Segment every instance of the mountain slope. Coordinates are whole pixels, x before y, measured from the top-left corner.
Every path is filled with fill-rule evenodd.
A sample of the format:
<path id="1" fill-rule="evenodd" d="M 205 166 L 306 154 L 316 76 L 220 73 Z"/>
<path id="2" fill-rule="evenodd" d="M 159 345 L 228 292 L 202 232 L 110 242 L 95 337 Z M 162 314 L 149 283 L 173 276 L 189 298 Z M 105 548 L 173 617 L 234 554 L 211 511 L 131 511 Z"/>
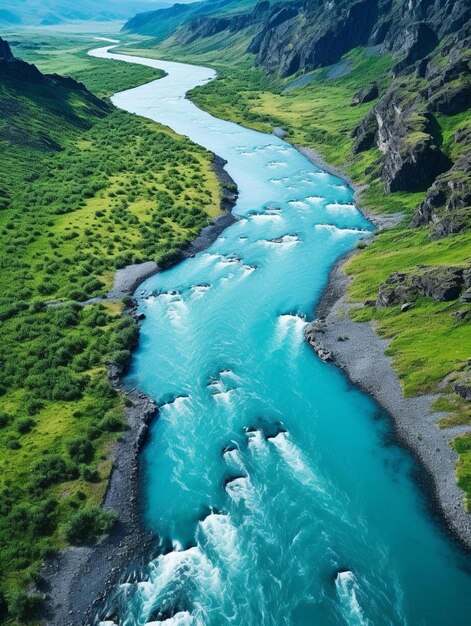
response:
<path id="1" fill-rule="evenodd" d="M 152 36 L 157 41 L 163 40 L 180 27 L 192 20 L 204 19 L 208 16 L 214 14 L 221 16 L 231 16 L 232 14 L 246 11 L 255 5 L 255 0 L 202 0 L 204 1 L 187 4 L 177 3 L 171 7 L 139 14 L 130 19 L 123 27 L 123 32 L 133 33 Z"/>
<path id="2" fill-rule="evenodd" d="M 76 20 L 97 20 L 102 21 L 126 19 L 137 12 L 166 5 L 165 0 L 131 0 L 124 2 L 120 0 L 102 0 L 98 2 L 91 0 L 82 0 L 78 3 L 71 0 L 29 0 L 25 2 L 21 0 L 2 0 L 0 11 L 0 25 L 30 24 L 53 25 Z"/>

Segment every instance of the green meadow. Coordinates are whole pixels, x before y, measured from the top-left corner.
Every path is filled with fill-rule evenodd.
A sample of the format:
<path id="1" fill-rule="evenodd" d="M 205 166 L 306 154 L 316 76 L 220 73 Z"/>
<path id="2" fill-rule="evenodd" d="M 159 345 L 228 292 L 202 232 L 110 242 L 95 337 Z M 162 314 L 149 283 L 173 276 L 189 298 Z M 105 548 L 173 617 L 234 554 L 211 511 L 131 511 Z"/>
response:
<path id="1" fill-rule="evenodd" d="M 2 329 L 0 356 L 0 549 L 2 576 L 0 586 L 0 616 L 8 624 L 34 623 L 40 599 L 26 591 L 37 576 L 44 557 L 68 544 L 87 543 L 110 529 L 115 517 L 99 509 L 112 467 L 109 453 L 124 427 L 124 398 L 107 381 L 109 363 L 124 368 L 138 339 L 138 330 L 131 318 L 122 315 L 123 303 L 103 300 L 113 281 L 115 270 L 132 262 L 169 259 L 219 212 L 221 191 L 212 167 L 212 154 L 159 125 L 115 109 L 68 84 L 30 85 L 11 79 L 0 79 L 0 107 L 9 113 L 0 122 L 0 147 L 5 157 L 0 162 L 0 318 Z M 15 55 L 36 63 L 44 71 L 71 75 L 102 97 L 160 76 L 147 68 L 86 58 L 90 40 L 26 35 L 13 48 Z M 92 297 L 100 301 L 87 304 Z"/>

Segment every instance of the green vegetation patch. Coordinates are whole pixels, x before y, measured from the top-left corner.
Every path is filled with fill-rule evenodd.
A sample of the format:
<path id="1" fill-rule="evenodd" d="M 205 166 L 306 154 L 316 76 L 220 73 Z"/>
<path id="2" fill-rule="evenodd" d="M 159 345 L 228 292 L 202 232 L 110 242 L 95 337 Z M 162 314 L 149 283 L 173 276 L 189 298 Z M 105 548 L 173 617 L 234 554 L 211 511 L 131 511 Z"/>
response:
<path id="1" fill-rule="evenodd" d="M 173 255 L 219 212 L 221 189 L 212 168 L 212 154 L 153 122 L 111 108 L 75 85 L 52 80 L 36 91 L 20 81 L 0 79 L 0 99 L 17 104 L 0 123 L 0 139 L 5 156 L 0 164 L 0 316 L 2 331 L 0 350 L 0 569 L 0 615 L 10 625 L 33 623 L 38 610 L 38 598 L 26 592 L 46 555 L 71 543 L 85 544 L 111 529 L 115 515 L 103 512 L 100 507 L 111 469 L 110 451 L 125 426 L 123 397 L 107 381 L 109 363 L 125 368 L 139 335 L 132 318 L 122 316 L 122 302 L 108 302 L 104 296 L 112 284 L 115 270 L 129 263 L 151 260 L 164 261 Z M 120 63 L 96 60 L 111 76 L 106 90 L 127 87 Z"/>

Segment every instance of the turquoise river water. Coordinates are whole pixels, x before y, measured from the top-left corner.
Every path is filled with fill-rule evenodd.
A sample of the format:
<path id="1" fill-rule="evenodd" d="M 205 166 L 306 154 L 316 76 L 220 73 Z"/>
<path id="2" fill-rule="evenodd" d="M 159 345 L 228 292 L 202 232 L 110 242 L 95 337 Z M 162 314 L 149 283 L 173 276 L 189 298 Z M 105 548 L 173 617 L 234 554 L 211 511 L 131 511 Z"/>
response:
<path id="1" fill-rule="evenodd" d="M 169 624 L 204 626 L 292 626 L 374 625 L 445 626 L 471 624 L 471 580 L 468 561 L 430 516 L 426 502 L 411 476 L 414 464 L 406 452 L 390 443 L 390 423 L 373 400 L 350 385 L 337 369 L 320 361 L 303 339 L 304 328 L 323 289 L 332 264 L 372 228 L 354 205 L 351 190 L 340 180 L 318 169 L 285 141 L 214 118 L 184 98 L 189 89 L 213 79 L 216 72 L 207 68 L 112 54 L 105 48 L 93 51 L 94 56 L 162 68 L 169 74 L 165 78 L 113 96 L 114 105 L 162 123 L 224 158 L 240 193 L 234 213 L 239 220 L 222 234 L 209 249 L 146 281 L 137 291 L 140 309 L 146 316 L 127 382 L 152 396 L 161 408 L 143 455 L 144 514 L 147 523 L 168 548 L 148 565 L 141 581 L 122 584 L 118 590 L 122 626 Z"/>

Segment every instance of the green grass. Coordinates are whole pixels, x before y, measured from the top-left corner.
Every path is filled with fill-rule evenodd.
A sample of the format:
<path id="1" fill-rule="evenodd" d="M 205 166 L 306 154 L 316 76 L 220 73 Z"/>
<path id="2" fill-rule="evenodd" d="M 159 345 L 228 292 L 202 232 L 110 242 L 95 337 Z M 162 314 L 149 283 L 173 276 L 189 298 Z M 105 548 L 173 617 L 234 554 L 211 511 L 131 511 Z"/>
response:
<path id="1" fill-rule="evenodd" d="M 71 34 L 40 29 L 32 29 L 27 31 L 18 30 L 12 33 L 12 38 L 15 43 L 12 50 L 16 57 L 36 65 L 43 73 L 50 74 L 54 73 L 72 77 L 76 80 L 85 84 L 88 89 L 100 97 L 105 98 L 118 91 L 138 86 L 164 76 L 164 71 L 140 65 L 133 65 L 116 62 L 110 71 L 110 62 L 88 56 L 87 52 L 94 48 L 106 46 L 106 42 L 95 39 L 93 35 Z M 124 38 L 119 36 L 120 41 Z"/>
<path id="2" fill-rule="evenodd" d="M 454 439 L 453 446 L 459 456 L 459 460 L 457 466 L 457 482 L 466 495 L 466 507 L 469 512 L 471 508 L 471 434 L 466 434 Z"/>
<path id="3" fill-rule="evenodd" d="M 219 211 L 221 191 L 212 167 L 212 154 L 163 127 L 144 119 L 106 107 L 72 85 L 48 81 L 38 89 L 4 77 L 0 81 L 0 100 L 6 113 L 0 122 L 1 159 L 0 168 L 0 320 L 3 328 L 0 349 L 0 529 L 0 619 L 13 626 L 34 623 L 35 598 L 24 596 L 45 555 L 87 535 L 86 525 L 93 519 L 92 534 L 105 532 L 112 520 L 105 519 L 99 510 L 111 468 L 109 453 L 123 427 L 124 399 L 107 382 L 108 364 L 126 362 L 138 336 L 133 320 L 122 317 L 122 302 L 82 306 L 89 297 L 103 296 L 112 284 L 115 269 L 134 261 L 167 259 L 191 239 Z M 64 39 L 65 54 L 59 58 L 59 42 L 47 62 L 51 71 L 70 58 L 70 72 L 92 87 L 102 75 L 108 78 L 97 90 L 101 93 L 130 86 L 132 74 L 121 70 L 127 65 L 96 60 L 91 64 Z M 30 605 L 28 619 L 24 614 L 25 603 Z M 4 597 L 10 609 L 5 616 Z M 45 303 L 58 300 L 57 307 Z"/>

